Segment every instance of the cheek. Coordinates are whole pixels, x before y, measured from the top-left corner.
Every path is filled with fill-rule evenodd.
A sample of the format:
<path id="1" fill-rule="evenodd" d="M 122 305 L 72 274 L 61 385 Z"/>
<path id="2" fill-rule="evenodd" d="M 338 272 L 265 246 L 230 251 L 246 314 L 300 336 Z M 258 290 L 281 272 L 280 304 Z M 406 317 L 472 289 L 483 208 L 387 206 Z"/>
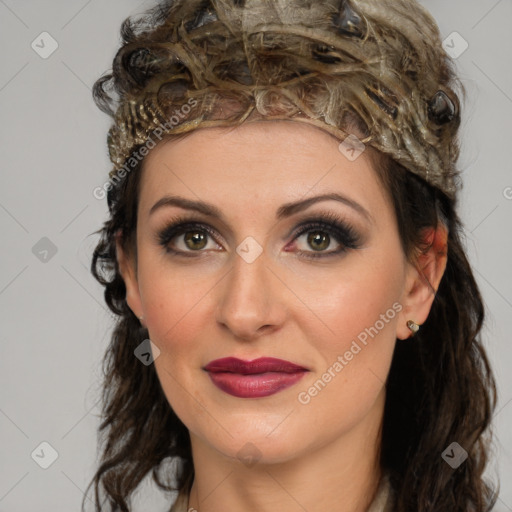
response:
<path id="1" fill-rule="evenodd" d="M 321 418 L 325 437 L 335 439 L 341 431 L 347 432 L 364 419 L 373 410 L 383 391 L 391 363 L 396 339 L 397 303 L 391 304 L 384 296 L 380 302 L 376 299 L 371 305 L 354 297 L 350 307 L 332 318 L 331 323 L 337 336 L 319 340 L 316 347 L 319 355 L 314 374 L 297 389 L 296 401 L 304 431 L 303 436 L 314 438 L 318 419 Z"/>
<path id="2" fill-rule="evenodd" d="M 400 296 L 400 289 L 395 283 L 383 280 L 380 273 L 367 272 L 364 277 L 340 284 L 337 288 L 332 289 L 328 300 L 319 304 L 319 311 L 324 321 L 337 338 L 345 345 L 347 341 L 357 339 L 364 343 L 365 338 L 369 331 L 376 335 L 374 327 L 379 331 L 390 331 L 395 327 L 397 311 L 397 300 Z"/>
<path id="3" fill-rule="evenodd" d="M 398 302 L 402 294 L 404 283 L 404 270 L 399 251 L 384 257 L 381 250 L 378 255 L 373 251 L 369 251 L 364 256 L 348 260 L 334 271 L 330 269 L 317 272 L 312 276 L 296 281 L 296 285 L 306 299 L 304 301 L 312 313 L 305 316 L 312 337 L 315 331 L 323 341 L 323 350 L 330 352 L 343 352 L 349 349 L 352 341 L 358 339 L 364 343 L 366 338 L 371 338 L 369 331 L 375 336 L 375 328 L 385 337 L 390 336 L 394 342 L 398 312 L 402 309 Z"/>
<path id="4" fill-rule="evenodd" d="M 308 332 L 307 337 L 314 342 L 319 356 L 316 361 L 314 374 L 299 390 L 303 393 L 297 400 L 308 409 L 307 413 L 313 416 L 320 414 L 329 416 L 335 426 L 343 416 L 347 422 L 356 421 L 365 415 L 381 391 L 388 374 L 396 341 L 396 326 L 402 306 L 399 301 L 404 287 L 404 269 L 400 252 L 396 251 L 387 255 L 379 250 L 379 259 L 371 251 L 352 265 L 341 266 L 334 279 L 331 273 L 315 281 L 317 286 L 309 290 L 309 302 L 316 315 L 308 315 L 301 328 Z"/>
<path id="5" fill-rule="evenodd" d="M 200 366 L 205 363 L 202 358 L 208 345 L 207 333 L 211 332 L 212 311 L 208 299 L 208 293 L 212 285 L 211 281 L 192 272 L 175 271 L 177 267 L 172 268 L 160 262 L 152 263 L 148 260 L 140 274 L 139 279 L 148 329 L 150 339 L 158 346 L 160 353 L 154 364 L 163 391 L 169 404 L 177 415 L 190 431 L 199 433 L 201 425 L 211 422 L 204 405 L 204 398 L 201 394 L 201 385 L 198 385 L 198 374 Z"/>
<path id="6" fill-rule="evenodd" d="M 197 265 L 194 269 L 170 265 L 164 257 L 159 257 L 149 254 L 146 258 L 142 255 L 140 262 L 139 284 L 142 301 L 144 306 L 145 318 L 151 335 L 157 343 L 161 343 L 164 350 L 169 343 L 175 343 L 178 351 L 181 345 L 186 345 L 188 340 L 197 338 L 196 334 L 205 328 L 201 320 L 205 315 L 201 313 L 212 285 L 212 279 L 199 270 Z"/>
<path id="7" fill-rule="evenodd" d="M 190 415 L 191 403 L 203 402 L 197 391 L 197 373 L 200 367 L 205 364 L 205 350 L 212 345 L 208 337 L 212 330 L 213 309 L 209 296 L 212 292 L 212 288 L 217 280 L 207 275 L 196 266 L 185 269 L 176 265 L 170 265 L 165 258 L 142 254 L 140 260 L 139 285 L 150 339 L 159 347 L 160 355 L 155 361 L 155 366 L 164 391 L 169 402 L 177 414 Z M 199 408 L 194 414 L 201 413 Z"/>

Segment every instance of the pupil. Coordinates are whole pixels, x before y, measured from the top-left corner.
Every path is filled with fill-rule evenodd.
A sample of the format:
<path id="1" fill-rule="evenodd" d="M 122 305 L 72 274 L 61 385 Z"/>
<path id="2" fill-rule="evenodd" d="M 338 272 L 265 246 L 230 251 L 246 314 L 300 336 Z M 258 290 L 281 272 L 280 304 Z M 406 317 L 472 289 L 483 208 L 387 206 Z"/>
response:
<path id="1" fill-rule="evenodd" d="M 188 241 L 193 243 L 189 246 L 189 248 L 196 249 L 200 249 L 204 247 L 205 245 L 205 241 L 206 237 L 205 237 L 204 233 L 196 232 L 187 232 L 185 236 L 185 242 L 188 246 Z M 203 242 L 202 244 L 201 246 L 201 242 Z M 199 248 L 198 246 L 197 244 L 199 244 Z"/>
<path id="2" fill-rule="evenodd" d="M 326 249 L 329 245 L 330 239 L 328 235 L 320 234 L 323 232 L 312 232 L 308 237 L 308 242 L 312 247 L 316 251 L 320 251 Z M 315 248 L 315 244 L 319 244 L 320 245 Z"/>

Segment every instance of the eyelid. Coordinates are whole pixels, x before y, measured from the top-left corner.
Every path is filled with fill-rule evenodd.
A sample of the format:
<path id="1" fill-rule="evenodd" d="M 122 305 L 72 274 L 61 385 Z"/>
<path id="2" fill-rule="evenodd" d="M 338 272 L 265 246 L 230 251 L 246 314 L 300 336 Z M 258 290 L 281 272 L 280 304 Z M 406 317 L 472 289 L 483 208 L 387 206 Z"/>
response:
<path id="1" fill-rule="evenodd" d="M 294 236 L 300 232 L 301 228 L 310 224 L 323 224 L 327 227 L 335 229 L 340 228 L 351 231 L 355 234 L 359 234 L 359 230 L 341 214 L 329 211 L 325 212 L 311 213 L 297 223 L 296 227 L 292 228 L 287 237 Z"/>
<path id="2" fill-rule="evenodd" d="M 364 236 L 360 234 L 360 230 L 356 228 L 342 216 L 332 212 L 323 212 L 312 216 L 311 220 L 306 220 L 300 223 L 298 227 L 293 230 L 292 235 L 292 243 L 296 243 L 298 239 L 308 233 L 317 231 L 321 232 L 325 232 L 331 235 L 341 247 L 340 249 L 327 251 L 297 251 L 300 253 L 306 253 L 311 256 L 334 256 L 352 249 L 358 249 L 364 244 Z"/>
<path id="3" fill-rule="evenodd" d="M 217 245 L 221 245 L 217 239 L 217 237 L 223 238 L 222 237 L 215 228 L 208 223 L 199 220 L 195 217 L 191 216 L 178 216 L 165 225 L 163 228 L 156 232 L 155 238 L 157 244 L 164 246 L 168 246 L 171 240 L 182 235 L 186 232 L 196 229 L 201 231 L 205 231 L 208 235 Z M 206 251 L 191 251 L 173 250 L 177 253 L 200 253 Z"/>
<path id="4" fill-rule="evenodd" d="M 225 241 L 225 237 L 222 236 L 217 228 L 212 225 L 209 221 L 200 219 L 200 216 L 191 212 L 190 214 L 179 214 L 173 217 L 164 223 L 163 227 L 157 229 L 156 234 L 158 240 L 159 235 L 173 229 L 177 229 L 184 225 L 193 227 L 195 226 L 203 230 L 220 238 Z"/>

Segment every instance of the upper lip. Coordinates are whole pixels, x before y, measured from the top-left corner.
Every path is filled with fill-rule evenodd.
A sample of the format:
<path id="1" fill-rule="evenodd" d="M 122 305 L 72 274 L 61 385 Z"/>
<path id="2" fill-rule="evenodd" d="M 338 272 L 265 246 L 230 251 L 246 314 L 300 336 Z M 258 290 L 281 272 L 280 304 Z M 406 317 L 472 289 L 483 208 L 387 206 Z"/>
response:
<path id="1" fill-rule="evenodd" d="M 258 374 L 267 372 L 294 373 L 302 371 L 309 371 L 301 366 L 285 360 L 267 357 L 264 357 L 249 361 L 239 359 L 232 357 L 217 359 L 212 361 L 205 366 L 204 370 L 211 372 L 228 372 L 246 375 L 253 374 Z"/>

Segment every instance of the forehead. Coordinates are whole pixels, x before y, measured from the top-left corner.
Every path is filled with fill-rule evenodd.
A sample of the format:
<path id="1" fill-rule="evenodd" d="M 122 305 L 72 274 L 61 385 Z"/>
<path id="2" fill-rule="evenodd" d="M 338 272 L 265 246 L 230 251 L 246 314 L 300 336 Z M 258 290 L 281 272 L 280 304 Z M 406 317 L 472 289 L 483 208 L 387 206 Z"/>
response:
<path id="1" fill-rule="evenodd" d="M 161 142 L 146 156 L 140 188 L 140 210 L 147 210 L 163 195 L 170 192 L 194 199 L 202 198 L 207 199 L 215 198 L 221 205 L 245 204 L 247 208 L 268 207 L 270 203 L 279 204 L 312 195 L 334 192 L 344 193 L 368 209 L 382 207 L 386 201 L 382 185 L 375 171 L 368 147 L 353 161 L 353 154 L 340 149 L 340 142 L 326 131 L 308 124 L 291 121 L 265 121 L 246 123 L 234 128 L 215 127 L 199 129 L 183 138 Z"/>

